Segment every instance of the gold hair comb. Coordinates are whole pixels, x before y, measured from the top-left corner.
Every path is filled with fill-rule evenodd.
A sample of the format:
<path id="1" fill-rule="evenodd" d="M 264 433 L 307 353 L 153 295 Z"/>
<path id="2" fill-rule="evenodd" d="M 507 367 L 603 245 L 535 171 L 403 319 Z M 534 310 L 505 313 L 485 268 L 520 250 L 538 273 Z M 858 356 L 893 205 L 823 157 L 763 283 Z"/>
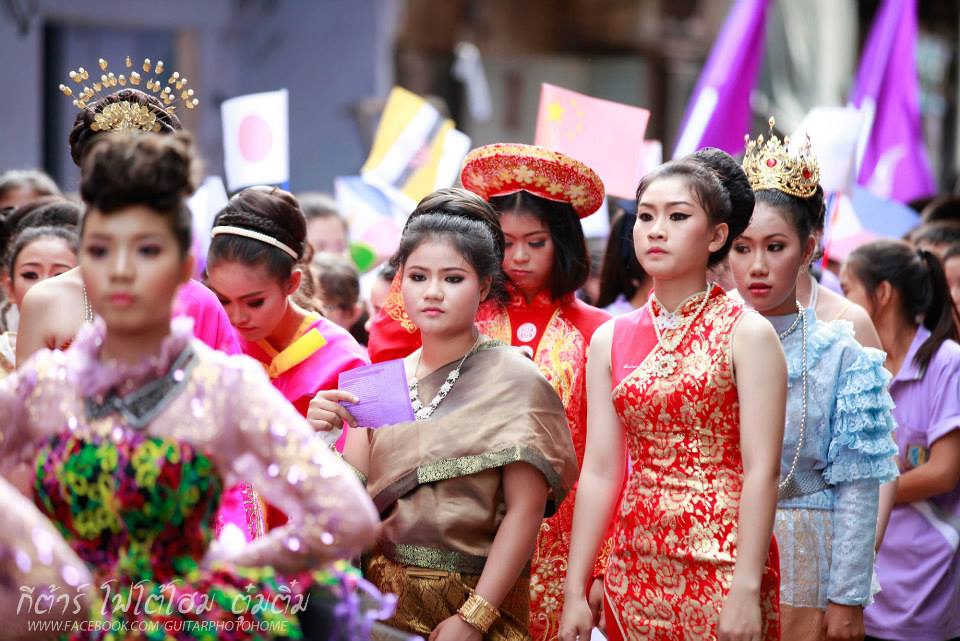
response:
<path id="1" fill-rule="evenodd" d="M 790 140 L 786 136 L 782 142 L 773 132 L 775 120 L 772 116 L 769 120 L 770 138 L 765 142 L 762 134 L 754 141 L 750 139 L 749 135 L 745 136 L 746 150 L 743 162 L 743 167 L 753 191 L 771 189 L 802 198 L 808 198 L 816 192 L 820 175 L 818 163 L 812 151 L 809 135 L 796 154 L 790 154 Z"/>
<path id="2" fill-rule="evenodd" d="M 92 103 L 106 97 L 102 92 L 113 88 L 122 87 L 138 88 L 157 97 L 168 112 L 174 112 L 176 108 L 175 102 L 179 100 L 187 109 L 193 109 L 200 103 L 194 96 L 194 90 L 186 87 L 188 80 L 175 70 L 164 83 L 160 78 L 164 70 L 164 63 L 158 60 L 154 66 L 148 57 L 141 63 L 144 74 L 153 74 L 152 78 L 145 81 L 138 71 L 129 71 L 118 75 L 108 71 L 109 63 L 101 57 L 98 62 L 101 72 L 100 80 L 87 84 L 91 75 L 83 66 L 69 72 L 69 77 L 78 87 L 77 91 L 63 83 L 58 86 L 63 95 L 74 98 L 73 106 L 83 111 Z M 147 131 L 160 131 L 161 127 L 157 119 L 158 114 L 150 106 L 127 100 L 119 100 L 108 105 L 96 115 L 91 127 L 92 131 L 106 131 L 128 129 L 137 129 Z M 135 66 L 128 55 L 125 59 L 126 70 L 130 70 Z"/>

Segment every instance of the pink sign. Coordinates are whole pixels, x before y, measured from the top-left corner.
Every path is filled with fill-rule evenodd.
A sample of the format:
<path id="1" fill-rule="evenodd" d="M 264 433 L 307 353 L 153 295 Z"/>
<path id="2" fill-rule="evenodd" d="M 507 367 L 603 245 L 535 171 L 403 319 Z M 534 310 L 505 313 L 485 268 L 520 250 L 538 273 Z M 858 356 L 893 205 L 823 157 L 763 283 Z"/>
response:
<path id="1" fill-rule="evenodd" d="M 632 198 L 646 165 L 647 150 L 644 144 L 644 137 L 650 114 L 648 110 L 589 96 L 549 84 L 542 83 L 535 138 L 535 144 L 566 154 L 588 165 L 598 173 L 603 181 L 607 194 L 624 198 Z"/>

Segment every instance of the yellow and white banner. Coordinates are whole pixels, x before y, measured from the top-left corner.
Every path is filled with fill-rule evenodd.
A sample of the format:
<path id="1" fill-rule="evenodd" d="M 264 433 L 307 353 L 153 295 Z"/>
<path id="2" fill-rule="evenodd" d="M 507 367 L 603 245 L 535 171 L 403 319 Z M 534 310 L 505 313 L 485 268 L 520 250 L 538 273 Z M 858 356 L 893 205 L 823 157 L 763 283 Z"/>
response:
<path id="1" fill-rule="evenodd" d="M 390 94 L 379 125 L 370 154 L 361 171 L 364 180 L 380 189 L 408 214 L 425 195 L 439 188 L 452 186 L 457 179 L 464 158 L 470 148 L 470 137 L 456 129 L 453 121 L 442 116 L 439 111 L 422 98 L 402 88 L 394 87 Z"/>

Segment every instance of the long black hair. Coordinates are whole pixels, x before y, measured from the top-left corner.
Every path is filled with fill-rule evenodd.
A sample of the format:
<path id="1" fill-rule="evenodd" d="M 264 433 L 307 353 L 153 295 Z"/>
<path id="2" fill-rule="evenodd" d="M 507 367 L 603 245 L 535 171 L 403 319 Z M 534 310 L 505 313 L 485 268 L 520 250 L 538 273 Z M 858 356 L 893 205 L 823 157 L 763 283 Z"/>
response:
<path id="1" fill-rule="evenodd" d="M 923 374 L 943 342 L 947 340 L 960 341 L 960 319 L 952 299 L 942 264 L 937 256 L 928 251 L 915 249 L 906 242 L 893 240 L 878 240 L 857 248 L 848 258 L 848 265 L 872 298 L 882 282 L 889 282 L 899 296 L 904 317 L 912 321 L 922 318 L 922 324 L 932 333 L 917 351 L 914 361 Z"/>
<path id="2" fill-rule="evenodd" d="M 611 304 L 622 294 L 627 300 L 631 300 L 637 293 L 638 285 L 647 280 L 647 275 L 637 258 L 632 234 L 637 215 L 620 210 L 613 218 L 609 235 L 602 262 L 600 291 L 596 303 L 597 307 L 604 308 Z"/>

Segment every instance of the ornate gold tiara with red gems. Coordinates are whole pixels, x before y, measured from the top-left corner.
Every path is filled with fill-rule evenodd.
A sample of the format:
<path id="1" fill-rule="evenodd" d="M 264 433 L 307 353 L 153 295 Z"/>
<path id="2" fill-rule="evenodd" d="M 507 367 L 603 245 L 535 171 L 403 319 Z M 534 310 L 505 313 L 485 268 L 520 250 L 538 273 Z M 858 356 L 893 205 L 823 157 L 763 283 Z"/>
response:
<path id="1" fill-rule="evenodd" d="M 769 118 L 770 136 L 766 142 L 761 134 L 756 141 L 750 140 L 749 135 L 745 136 L 746 150 L 743 162 L 743 168 L 754 191 L 768 189 L 777 190 L 787 194 L 801 198 L 808 198 L 815 193 L 819 184 L 820 171 L 817 161 L 813 154 L 809 137 L 798 149 L 796 154 L 790 154 L 790 139 L 786 136 L 782 142 L 773 132 L 775 121 L 773 117 Z"/>

